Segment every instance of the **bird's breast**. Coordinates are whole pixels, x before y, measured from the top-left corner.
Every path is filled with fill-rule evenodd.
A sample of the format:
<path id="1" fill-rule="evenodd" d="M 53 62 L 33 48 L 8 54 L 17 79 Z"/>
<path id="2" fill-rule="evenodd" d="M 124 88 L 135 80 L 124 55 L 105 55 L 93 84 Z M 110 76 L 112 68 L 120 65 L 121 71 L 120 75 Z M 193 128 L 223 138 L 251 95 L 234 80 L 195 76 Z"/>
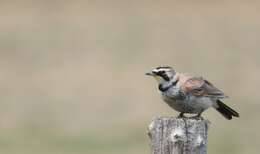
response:
<path id="1" fill-rule="evenodd" d="M 208 97 L 199 97 L 187 95 L 180 93 L 173 95 L 172 91 L 170 94 L 164 93 L 162 93 L 162 99 L 171 107 L 176 110 L 180 112 L 189 113 L 198 113 L 203 111 L 212 106 L 214 100 Z"/>

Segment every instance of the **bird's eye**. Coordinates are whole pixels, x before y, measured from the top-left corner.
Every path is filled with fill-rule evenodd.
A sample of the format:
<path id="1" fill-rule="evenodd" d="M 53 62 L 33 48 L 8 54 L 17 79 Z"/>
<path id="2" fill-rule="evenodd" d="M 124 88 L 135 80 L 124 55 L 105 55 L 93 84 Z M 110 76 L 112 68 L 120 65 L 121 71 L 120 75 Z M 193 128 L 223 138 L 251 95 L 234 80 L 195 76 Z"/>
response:
<path id="1" fill-rule="evenodd" d="M 162 75 L 165 74 L 165 71 L 161 71 L 157 72 L 158 75 Z"/>
<path id="2" fill-rule="evenodd" d="M 162 77 L 164 80 L 169 81 L 170 79 L 164 70 L 160 70 L 162 71 L 154 72 L 156 71 L 152 72 L 158 76 Z"/>

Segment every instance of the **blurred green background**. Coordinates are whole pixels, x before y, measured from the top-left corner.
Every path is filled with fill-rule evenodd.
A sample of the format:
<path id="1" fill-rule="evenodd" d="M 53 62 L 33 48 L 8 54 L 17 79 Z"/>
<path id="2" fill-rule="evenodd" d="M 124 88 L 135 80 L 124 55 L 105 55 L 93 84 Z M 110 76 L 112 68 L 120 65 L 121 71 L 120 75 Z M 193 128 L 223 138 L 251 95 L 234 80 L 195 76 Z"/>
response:
<path id="1" fill-rule="evenodd" d="M 259 102 L 260 71 L 260 3 L 252 0 L 246 1 L 208 1 L 204 0 L 192 1 L 177 1 L 167 0 L 163 1 L 129 0 L 92 0 L 84 1 L 48 0 L 8 1 L 0 0 L 0 7 L 0 118 L 0 153 L 9 154 L 135 154 L 150 153 L 149 140 L 146 134 L 147 127 L 154 116 L 174 116 L 178 114 L 162 102 L 157 92 L 157 86 L 153 80 L 143 75 L 146 71 L 161 65 L 170 65 L 178 71 L 204 76 L 230 96 L 226 103 L 241 113 L 241 118 L 229 121 L 212 109 L 210 109 L 203 115 L 212 122 L 210 127 L 208 153 L 213 154 L 258 154 L 260 145 Z"/>

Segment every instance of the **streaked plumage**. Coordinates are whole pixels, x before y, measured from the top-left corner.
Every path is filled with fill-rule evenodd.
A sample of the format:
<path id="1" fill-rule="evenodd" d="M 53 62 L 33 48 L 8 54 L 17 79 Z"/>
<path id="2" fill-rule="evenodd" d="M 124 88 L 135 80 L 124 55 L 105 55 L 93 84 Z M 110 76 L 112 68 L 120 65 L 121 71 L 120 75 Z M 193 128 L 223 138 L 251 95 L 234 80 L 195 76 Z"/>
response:
<path id="1" fill-rule="evenodd" d="M 202 112 L 211 107 L 215 108 L 218 111 L 226 118 L 230 120 L 233 116 L 240 117 L 238 113 L 223 103 L 220 100 L 228 97 L 225 94 L 208 81 L 201 77 L 195 77 L 175 72 L 171 67 L 157 67 L 150 72 L 145 74 L 154 77 L 158 82 L 158 87 L 161 94 L 163 100 L 171 107 L 176 110 L 180 112 L 180 116 L 183 116 L 184 113 L 188 113 L 197 114 L 198 118 Z"/>

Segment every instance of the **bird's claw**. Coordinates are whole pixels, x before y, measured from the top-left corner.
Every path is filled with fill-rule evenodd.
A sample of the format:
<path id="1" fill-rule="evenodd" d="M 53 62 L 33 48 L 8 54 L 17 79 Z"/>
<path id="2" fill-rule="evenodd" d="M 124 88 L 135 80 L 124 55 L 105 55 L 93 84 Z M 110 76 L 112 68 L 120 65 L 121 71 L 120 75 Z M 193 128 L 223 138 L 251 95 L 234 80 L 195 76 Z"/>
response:
<path id="1" fill-rule="evenodd" d="M 186 118 L 188 117 L 184 116 L 184 113 L 180 113 L 177 117 L 178 118 Z"/>
<path id="2" fill-rule="evenodd" d="M 192 118 L 198 120 L 203 120 L 203 116 L 202 118 L 201 114 L 199 114 L 197 115 L 190 118 Z"/>

